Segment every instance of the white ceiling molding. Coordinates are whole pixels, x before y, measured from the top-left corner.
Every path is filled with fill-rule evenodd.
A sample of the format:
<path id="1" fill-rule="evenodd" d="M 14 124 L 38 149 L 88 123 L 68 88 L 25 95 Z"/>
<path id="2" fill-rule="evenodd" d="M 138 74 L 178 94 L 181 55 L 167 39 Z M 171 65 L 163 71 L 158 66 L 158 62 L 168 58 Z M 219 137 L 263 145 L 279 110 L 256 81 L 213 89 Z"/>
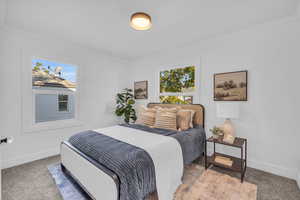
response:
<path id="1" fill-rule="evenodd" d="M 181 0 L 134 0 L 128 1 L 120 0 L 104 1 L 92 0 L 88 1 L 84 0 L 53 0 L 49 1 L 31 0 L 8 0 L 7 25 L 14 27 L 37 33 L 46 34 L 83 45 L 101 50 L 105 50 L 121 57 L 130 59 L 145 55 L 161 49 L 166 49 L 178 46 L 215 35 L 230 31 L 237 31 L 243 28 L 288 16 L 295 15 L 297 7 L 298 0 L 228 0 L 218 1 L 196 0 L 183 1 Z M 145 12 L 152 16 L 153 27 L 147 31 L 135 31 L 129 26 L 130 16 L 135 12 Z"/>

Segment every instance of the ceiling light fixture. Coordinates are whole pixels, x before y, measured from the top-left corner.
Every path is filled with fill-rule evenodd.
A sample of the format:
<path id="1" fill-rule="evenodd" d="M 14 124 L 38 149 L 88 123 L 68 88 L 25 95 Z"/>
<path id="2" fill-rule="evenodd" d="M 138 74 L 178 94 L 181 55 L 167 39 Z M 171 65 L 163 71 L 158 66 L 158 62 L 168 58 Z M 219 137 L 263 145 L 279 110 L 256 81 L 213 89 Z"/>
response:
<path id="1" fill-rule="evenodd" d="M 138 13 L 134 13 L 131 17 L 130 22 L 130 26 L 136 30 L 147 30 L 151 28 L 152 24 L 151 18 L 148 14 L 141 12 L 136 12 Z"/>

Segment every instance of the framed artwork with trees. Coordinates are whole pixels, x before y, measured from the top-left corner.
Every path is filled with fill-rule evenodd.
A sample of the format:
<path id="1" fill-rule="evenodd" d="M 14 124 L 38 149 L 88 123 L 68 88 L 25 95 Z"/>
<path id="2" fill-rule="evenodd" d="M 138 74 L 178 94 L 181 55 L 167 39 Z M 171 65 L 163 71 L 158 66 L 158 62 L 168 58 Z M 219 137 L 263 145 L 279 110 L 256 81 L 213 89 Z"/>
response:
<path id="1" fill-rule="evenodd" d="M 148 81 L 137 81 L 139 82 L 134 82 L 134 98 L 137 99 L 148 99 Z"/>
<path id="2" fill-rule="evenodd" d="M 247 95 L 248 75 L 248 71 L 244 70 L 246 71 L 241 71 L 222 73 L 214 74 L 214 100 L 217 101 L 247 101 Z"/>

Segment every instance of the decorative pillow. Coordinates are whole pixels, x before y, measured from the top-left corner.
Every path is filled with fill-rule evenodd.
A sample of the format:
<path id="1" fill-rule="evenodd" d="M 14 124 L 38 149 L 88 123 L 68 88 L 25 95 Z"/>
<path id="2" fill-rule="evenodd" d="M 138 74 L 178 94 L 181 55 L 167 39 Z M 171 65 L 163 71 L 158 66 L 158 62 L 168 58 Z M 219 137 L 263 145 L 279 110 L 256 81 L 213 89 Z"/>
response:
<path id="1" fill-rule="evenodd" d="M 191 116 L 191 111 L 189 110 L 179 110 L 177 113 L 177 126 L 178 130 L 179 130 L 183 131 L 188 129 L 190 128 Z"/>
<path id="2" fill-rule="evenodd" d="M 192 128 L 194 127 L 193 123 L 195 114 L 195 111 L 194 110 L 184 109 L 180 110 L 183 111 L 190 111 L 191 112 L 191 116 L 190 125 L 189 124 L 190 128 Z"/>
<path id="3" fill-rule="evenodd" d="M 193 128 L 194 126 L 193 121 L 194 123 L 194 117 L 196 112 L 193 110 L 188 110 L 191 111 L 191 117 L 190 124 L 190 128 Z"/>
<path id="4" fill-rule="evenodd" d="M 158 108 L 156 114 L 155 122 L 154 127 L 157 128 L 168 129 L 173 130 L 177 130 L 177 125 L 176 118 L 177 110 L 176 108 L 166 109 Z"/>
<path id="5" fill-rule="evenodd" d="M 141 106 L 138 113 L 138 117 L 136 123 L 137 124 L 145 125 L 148 126 L 153 127 L 155 123 L 156 109 L 148 108 L 144 106 Z"/>

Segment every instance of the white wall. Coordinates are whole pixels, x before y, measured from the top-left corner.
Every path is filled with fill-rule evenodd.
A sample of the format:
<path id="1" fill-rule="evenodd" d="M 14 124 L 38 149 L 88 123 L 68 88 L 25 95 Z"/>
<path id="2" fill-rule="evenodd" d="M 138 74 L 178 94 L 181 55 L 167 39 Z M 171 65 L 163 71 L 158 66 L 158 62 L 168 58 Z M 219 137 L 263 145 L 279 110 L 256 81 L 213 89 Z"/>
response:
<path id="1" fill-rule="evenodd" d="M 299 167 L 297 179 L 298 186 L 300 189 L 300 169 Z"/>
<path id="2" fill-rule="evenodd" d="M 297 179 L 296 180 L 299 188 L 300 190 L 300 156 L 298 156 L 298 161 L 299 159 L 298 164 L 298 168 Z"/>
<path id="3" fill-rule="evenodd" d="M 0 0 L 0 26 L 4 25 L 7 12 L 7 4 L 6 0 Z"/>
<path id="4" fill-rule="evenodd" d="M 188 64 L 195 64 L 198 68 L 197 75 L 200 79 L 193 103 L 202 103 L 206 108 L 206 125 L 207 129 L 224 121 L 216 118 L 215 105 L 213 98 L 213 73 L 227 72 L 245 69 L 249 71 L 248 90 L 248 102 L 241 102 L 241 118 L 234 121 L 237 129 L 237 135 L 248 139 L 248 153 L 250 166 L 295 179 L 297 172 L 296 167 L 299 154 L 299 102 L 300 98 L 299 91 L 300 53 L 300 19 L 290 18 L 275 22 L 260 25 L 238 32 L 198 42 L 174 49 L 167 50 L 142 58 L 134 63 L 129 84 L 132 88 L 134 81 L 149 80 L 149 101 L 140 101 L 138 103 L 155 102 L 159 101 L 159 90 L 158 73 L 161 69 Z"/>
<path id="5" fill-rule="evenodd" d="M 0 89 L 1 93 L 0 104 L 0 135 L 14 136 L 14 143 L 3 148 L 3 160 L 2 165 L 4 168 L 52 155 L 59 153 L 59 145 L 62 140 L 81 130 L 107 126 L 117 123 L 113 114 L 114 96 L 121 86 L 121 82 L 119 78 L 119 71 L 122 71 L 126 63 L 107 54 L 95 50 L 64 42 L 60 40 L 15 30 L 8 28 L 0 29 Z M 22 54 L 28 55 L 28 52 L 38 52 L 39 55 L 46 55 L 50 58 L 67 63 L 74 64 L 80 67 L 79 82 L 80 94 L 79 99 L 80 103 L 79 108 L 79 119 L 82 123 L 81 126 L 46 131 L 42 131 L 30 133 L 24 133 L 22 125 L 22 100 L 24 92 L 30 95 L 32 90 L 22 91 L 23 85 L 22 81 L 21 67 L 31 67 L 22 65 Z"/>

